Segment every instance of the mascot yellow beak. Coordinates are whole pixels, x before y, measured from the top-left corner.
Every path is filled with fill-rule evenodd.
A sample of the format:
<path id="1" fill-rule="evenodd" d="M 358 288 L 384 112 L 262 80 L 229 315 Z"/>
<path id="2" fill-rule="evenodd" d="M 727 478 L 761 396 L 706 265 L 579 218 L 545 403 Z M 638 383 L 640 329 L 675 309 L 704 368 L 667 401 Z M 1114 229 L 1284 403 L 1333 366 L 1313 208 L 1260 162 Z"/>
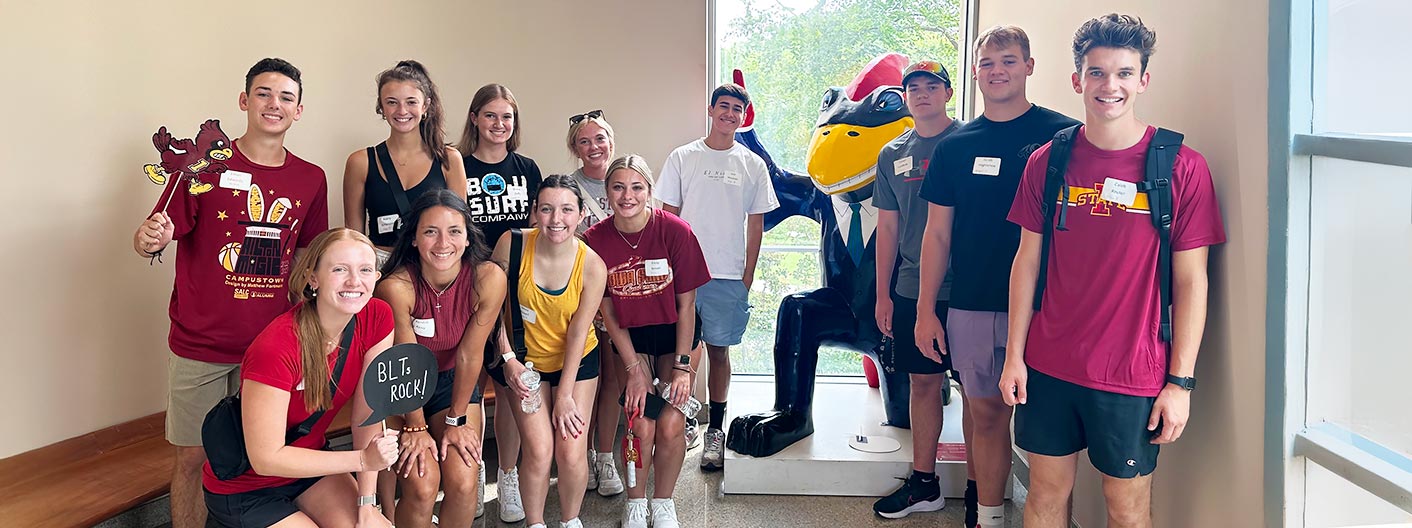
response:
<path id="1" fill-rule="evenodd" d="M 229 148 L 223 148 L 225 149 L 211 150 L 208 154 L 209 158 L 219 161 L 224 161 L 233 157 L 233 151 Z"/>
<path id="2" fill-rule="evenodd" d="M 856 190 L 869 184 L 875 179 L 877 155 L 885 145 L 907 130 L 916 127 L 913 118 L 909 116 L 880 126 L 872 127 L 844 124 L 831 124 L 818 127 L 812 136 L 807 155 L 807 171 L 818 188 L 827 194 L 833 195 Z"/>

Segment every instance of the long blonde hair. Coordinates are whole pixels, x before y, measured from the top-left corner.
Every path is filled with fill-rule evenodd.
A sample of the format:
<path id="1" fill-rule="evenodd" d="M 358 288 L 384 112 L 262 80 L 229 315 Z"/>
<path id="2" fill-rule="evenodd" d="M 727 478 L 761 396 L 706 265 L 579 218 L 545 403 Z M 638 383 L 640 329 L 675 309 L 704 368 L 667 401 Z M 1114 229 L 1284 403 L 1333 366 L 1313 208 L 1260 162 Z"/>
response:
<path id="1" fill-rule="evenodd" d="M 332 244 L 339 241 L 350 240 L 368 245 L 370 249 L 374 247 L 368 237 L 362 233 L 348 228 L 335 228 L 316 236 L 293 266 L 290 277 L 289 300 L 298 305 L 295 311 L 295 331 L 299 344 L 303 376 L 305 409 L 312 411 L 330 408 L 333 396 L 328 389 L 331 375 L 327 361 L 325 344 L 329 338 L 320 324 L 316 308 L 317 298 L 309 283 L 320 260 Z"/>

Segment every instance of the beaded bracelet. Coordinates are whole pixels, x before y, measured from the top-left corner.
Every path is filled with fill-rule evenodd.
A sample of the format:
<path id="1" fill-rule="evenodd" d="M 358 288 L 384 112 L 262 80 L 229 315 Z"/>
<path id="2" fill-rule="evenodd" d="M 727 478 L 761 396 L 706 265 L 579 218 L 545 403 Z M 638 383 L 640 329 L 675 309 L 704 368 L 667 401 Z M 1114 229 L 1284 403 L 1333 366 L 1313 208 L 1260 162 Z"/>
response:
<path id="1" fill-rule="evenodd" d="M 408 433 L 420 432 L 428 430 L 429 426 L 425 425 L 420 426 L 410 427 L 403 426 L 402 430 L 403 432 Z"/>

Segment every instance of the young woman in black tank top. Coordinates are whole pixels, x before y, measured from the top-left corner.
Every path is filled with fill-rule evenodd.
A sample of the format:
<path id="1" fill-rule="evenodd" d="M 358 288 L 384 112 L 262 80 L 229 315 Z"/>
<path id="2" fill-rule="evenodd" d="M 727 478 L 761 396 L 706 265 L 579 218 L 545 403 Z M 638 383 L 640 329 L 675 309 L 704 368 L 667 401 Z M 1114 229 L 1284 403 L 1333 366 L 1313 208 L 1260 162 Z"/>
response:
<path id="1" fill-rule="evenodd" d="M 444 112 L 436 87 L 421 64 L 412 60 L 405 60 L 378 75 L 378 100 L 375 111 L 389 124 L 390 136 L 383 143 L 350 153 L 346 164 L 343 189 L 345 225 L 368 235 L 378 249 L 380 267 L 404 225 L 402 217 L 419 195 L 430 190 L 448 189 L 461 196 L 465 196 L 465 172 L 462 158 L 456 149 L 446 145 L 444 129 Z"/>

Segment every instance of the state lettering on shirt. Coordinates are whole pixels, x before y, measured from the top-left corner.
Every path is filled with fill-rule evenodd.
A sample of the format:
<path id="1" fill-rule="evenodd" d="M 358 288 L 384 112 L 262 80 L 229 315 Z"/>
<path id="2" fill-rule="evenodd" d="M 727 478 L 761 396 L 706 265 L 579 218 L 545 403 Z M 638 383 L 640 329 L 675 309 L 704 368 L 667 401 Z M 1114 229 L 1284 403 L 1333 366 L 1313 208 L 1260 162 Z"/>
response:
<path id="1" fill-rule="evenodd" d="M 989 157 L 975 157 L 973 165 L 973 174 L 991 176 L 997 176 L 1000 174 L 1001 162 L 1001 158 Z"/>

